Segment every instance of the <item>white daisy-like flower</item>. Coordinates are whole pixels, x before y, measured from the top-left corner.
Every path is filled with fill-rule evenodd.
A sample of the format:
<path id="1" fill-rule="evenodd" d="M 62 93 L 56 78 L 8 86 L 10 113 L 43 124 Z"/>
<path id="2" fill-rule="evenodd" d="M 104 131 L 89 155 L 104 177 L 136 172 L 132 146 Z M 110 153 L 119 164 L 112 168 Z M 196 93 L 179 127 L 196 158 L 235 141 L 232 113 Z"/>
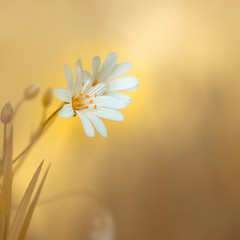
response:
<path id="1" fill-rule="evenodd" d="M 129 72 L 132 66 L 130 62 L 124 62 L 117 64 L 117 61 L 118 57 L 116 53 L 112 52 L 107 56 L 102 65 L 100 69 L 101 61 L 101 60 L 99 56 L 94 57 L 92 63 L 92 76 L 93 86 L 97 85 L 99 83 L 106 83 L 106 94 L 109 96 L 113 96 L 118 98 L 122 100 L 126 103 L 130 103 L 132 102 L 132 98 L 131 97 L 124 94 L 118 93 L 116 92 L 121 91 L 132 91 L 136 90 L 139 86 L 139 82 L 137 78 L 133 76 L 129 76 L 121 77 L 122 76 Z"/>
<path id="2" fill-rule="evenodd" d="M 67 82 L 67 88 L 59 88 L 55 90 L 55 94 L 58 99 L 62 100 L 65 104 L 59 112 L 59 116 L 63 118 L 67 118 L 72 117 L 78 115 L 82 122 L 84 130 L 87 136 L 91 137 L 95 137 L 95 131 L 92 125 L 94 125 L 96 129 L 103 137 L 107 137 L 107 132 L 106 128 L 104 124 L 100 118 L 113 120 L 117 121 L 121 121 L 124 119 L 123 115 L 116 109 L 122 109 L 126 107 L 126 103 L 119 99 L 113 96 L 107 96 L 103 94 L 106 92 L 106 83 L 100 83 L 94 86 L 93 87 L 92 82 L 91 75 L 87 72 L 82 70 L 81 61 L 80 59 L 76 62 L 75 75 L 75 84 L 73 74 L 71 70 L 68 65 L 64 64 L 64 70 Z"/>

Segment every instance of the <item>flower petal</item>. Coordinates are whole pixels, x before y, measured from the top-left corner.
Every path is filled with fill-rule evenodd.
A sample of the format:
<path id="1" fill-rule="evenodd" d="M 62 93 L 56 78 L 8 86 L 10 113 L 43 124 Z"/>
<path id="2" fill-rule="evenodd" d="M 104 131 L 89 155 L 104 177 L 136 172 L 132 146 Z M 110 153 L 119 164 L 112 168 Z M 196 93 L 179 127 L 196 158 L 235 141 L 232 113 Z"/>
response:
<path id="1" fill-rule="evenodd" d="M 126 107 L 128 105 L 125 102 L 118 98 L 116 98 L 112 96 L 107 96 L 107 95 L 105 96 L 97 96 L 95 100 L 96 104 L 97 104 L 97 106 L 103 107 L 107 107 L 115 109 L 122 109 Z"/>
<path id="2" fill-rule="evenodd" d="M 126 103 L 128 104 L 132 103 L 132 98 L 129 96 L 124 94 L 113 92 L 109 92 L 111 93 L 107 93 L 107 95 L 112 96 L 118 98 L 122 100 Z"/>
<path id="3" fill-rule="evenodd" d="M 84 114 L 93 124 L 98 132 L 99 132 L 102 137 L 106 138 L 107 136 L 107 131 L 105 126 L 103 122 L 100 118 L 96 117 L 95 114 L 86 111 Z"/>
<path id="4" fill-rule="evenodd" d="M 84 84 L 87 80 L 91 79 L 91 75 L 88 71 L 84 71 L 84 75 L 83 80 Z"/>
<path id="5" fill-rule="evenodd" d="M 81 90 L 81 92 L 84 96 L 85 95 L 87 91 L 91 88 L 92 84 L 91 78 L 89 78 L 84 84 Z"/>
<path id="6" fill-rule="evenodd" d="M 59 112 L 59 116 L 63 118 L 67 118 L 72 117 L 74 116 L 74 112 L 72 106 L 72 104 L 65 104 Z"/>
<path id="7" fill-rule="evenodd" d="M 85 115 L 83 110 L 81 111 L 76 111 L 76 112 L 80 118 L 82 122 L 83 126 L 85 132 L 88 137 L 94 137 L 95 135 L 95 131 L 92 125 L 92 124 L 89 120 Z"/>
<path id="8" fill-rule="evenodd" d="M 130 88 L 129 87 L 128 91 L 134 91 L 138 89 L 139 87 L 139 85 L 134 86 L 136 87 Z"/>
<path id="9" fill-rule="evenodd" d="M 70 90 L 65 88 L 57 88 L 59 89 L 55 89 L 55 96 L 59 99 L 65 102 L 71 103 L 72 101 L 72 95 Z"/>
<path id="10" fill-rule="evenodd" d="M 68 90 L 69 88 L 72 92 L 74 88 L 74 79 L 73 74 L 70 68 L 67 64 L 64 64 L 64 70 L 67 82 Z"/>
<path id="11" fill-rule="evenodd" d="M 98 95 L 102 95 L 105 91 L 106 93 L 106 84 L 104 83 L 98 83 L 97 85 L 89 89 L 90 90 L 85 93 L 90 96 L 97 94 Z"/>
<path id="12" fill-rule="evenodd" d="M 74 93 L 76 95 L 78 95 L 80 91 L 82 84 L 83 79 L 83 75 L 82 66 L 81 59 L 80 59 L 76 62 L 75 71 L 75 78 Z"/>
<path id="13" fill-rule="evenodd" d="M 137 78 L 133 76 L 128 76 L 126 77 L 125 77 L 111 81 L 108 86 L 109 91 L 122 91 L 126 90 L 130 91 L 130 90 L 134 89 L 136 90 L 139 86 L 139 82 Z"/>
<path id="14" fill-rule="evenodd" d="M 124 119 L 124 117 L 119 111 L 112 109 L 101 107 L 97 107 L 97 109 L 91 110 L 88 111 L 93 111 L 96 115 L 96 116 L 100 117 L 104 119 L 107 119 L 117 121 L 123 121 Z"/>
<path id="15" fill-rule="evenodd" d="M 95 78 L 95 76 L 98 71 L 99 68 L 101 63 L 101 60 L 99 56 L 95 56 L 93 59 L 92 64 L 92 73 L 94 80 Z"/>
<path id="16" fill-rule="evenodd" d="M 100 71 L 99 72 L 98 76 L 97 77 L 99 81 L 105 81 L 108 76 L 112 71 L 115 67 L 117 63 L 117 58 L 118 60 L 117 54 L 114 52 L 113 52 L 109 54 L 108 55 L 104 61 Z"/>
<path id="17" fill-rule="evenodd" d="M 106 81 L 110 81 L 119 77 L 127 73 L 131 70 L 132 66 L 133 65 L 129 62 L 125 62 L 117 64 L 113 70 L 109 75 L 106 80 Z"/>

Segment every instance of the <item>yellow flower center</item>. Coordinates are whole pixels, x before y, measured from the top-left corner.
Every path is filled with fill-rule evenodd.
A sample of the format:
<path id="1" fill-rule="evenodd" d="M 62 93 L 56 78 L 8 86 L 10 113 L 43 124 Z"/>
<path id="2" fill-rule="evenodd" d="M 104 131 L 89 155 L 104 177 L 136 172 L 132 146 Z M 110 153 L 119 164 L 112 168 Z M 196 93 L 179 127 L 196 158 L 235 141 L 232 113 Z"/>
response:
<path id="1" fill-rule="evenodd" d="M 94 81 L 92 87 L 93 85 L 93 87 L 99 83 L 99 80 L 96 78 Z"/>
<path id="2" fill-rule="evenodd" d="M 76 111 L 82 109 L 88 109 L 89 107 L 88 103 L 89 104 L 91 104 L 95 101 L 92 99 L 87 103 L 85 102 L 84 104 L 82 103 L 85 97 L 86 98 L 90 98 L 90 96 L 88 95 L 83 96 L 82 92 L 81 94 L 80 92 L 79 96 L 73 98 L 72 101 L 72 106 L 74 111 Z M 93 106 L 95 110 L 97 107 L 97 105 L 96 105 Z M 93 96 L 95 97 L 98 95 L 96 94 Z"/>
<path id="3" fill-rule="evenodd" d="M 75 97 L 72 101 L 72 106 L 74 110 L 79 110 L 77 109 L 81 108 L 81 100 L 78 96 L 76 99 Z"/>

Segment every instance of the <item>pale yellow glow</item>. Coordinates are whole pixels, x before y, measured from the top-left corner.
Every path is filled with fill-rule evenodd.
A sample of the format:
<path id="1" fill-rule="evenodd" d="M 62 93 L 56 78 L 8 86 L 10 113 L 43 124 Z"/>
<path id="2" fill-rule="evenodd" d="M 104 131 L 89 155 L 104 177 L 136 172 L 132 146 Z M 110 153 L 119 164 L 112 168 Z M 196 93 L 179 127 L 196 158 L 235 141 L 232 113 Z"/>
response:
<path id="1" fill-rule="evenodd" d="M 24 166 L 14 178 L 16 203 L 22 196 L 23 192 L 40 161 L 44 159 L 52 164 L 42 195 L 42 200 L 64 193 L 71 196 L 37 208 L 30 228 L 29 239 L 87 239 L 86 234 L 90 213 L 96 207 L 96 202 L 87 196 L 77 196 L 76 191 L 88 191 L 97 194 L 116 220 L 117 239 L 131 240 L 162 239 L 168 240 L 217 239 L 228 239 L 239 236 L 239 228 L 236 223 L 240 196 L 239 191 L 240 174 L 239 153 L 239 125 L 240 121 L 239 106 L 240 100 L 239 35 L 239 1 L 191 1 L 163 0 L 139 1 L 133 0 L 113 1 L 109 0 L 77 1 L 28 1 L 2 1 L 0 5 L 0 64 L 1 80 L 0 101 L 2 107 L 8 100 L 15 104 L 21 98 L 25 88 L 36 81 L 41 84 L 42 95 L 48 88 L 67 87 L 62 66 L 66 63 L 73 69 L 78 58 L 82 58 L 84 69 L 91 71 L 91 60 L 96 54 L 103 59 L 112 51 L 117 52 L 120 62 L 127 61 L 132 63 L 133 67 L 129 74 L 139 78 L 140 86 L 139 90 L 128 94 L 133 97 L 133 103 L 121 111 L 126 119 L 122 122 L 105 121 L 108 131 L 108 139 L 103 139 L 98 135 L 94 138 L 89 138 L 85 135 L 79 118 L 63 119 L 58 118 L 55 123 L 36 145 L 30 154 Z M 16 119 L 14 152 L 16 156 L 28 142 L 31 132 L 40 120 L 42 112 L 41 104 L 42 98 L 40 96 L 31 102 L 26 102 Z M 49 114 L 62 103 L 54 97 Z"/>

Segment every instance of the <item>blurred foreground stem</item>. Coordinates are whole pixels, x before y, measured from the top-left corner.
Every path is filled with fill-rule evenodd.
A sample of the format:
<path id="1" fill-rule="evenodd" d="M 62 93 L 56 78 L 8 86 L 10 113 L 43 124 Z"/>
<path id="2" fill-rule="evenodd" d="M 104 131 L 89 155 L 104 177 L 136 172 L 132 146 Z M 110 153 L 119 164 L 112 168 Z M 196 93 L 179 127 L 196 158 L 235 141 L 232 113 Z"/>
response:
<path id="1" fill-rule="evenodd" d="M 24 98 L 22 98 L 17 104 L 15 108 L 14 109 L 14 119 L 15 117 L 15 116 L 20 108 L 22 106 L 26 99 Z"/>
<path id="2" fill-rule="evenodd" d="M 42 124 L 39 129 L 38 129 L 34 135 L 33 139 L 32 140 L 26 148 L 14 159 L 12 163 L 14 164 L 17 161 L 29 151 L 35 143 L 40 137 L 44 132 L 50 125 L 56 116 L 59 111 L 62 107 L 62 104 L 58 109 L 51 114 Z"/>

